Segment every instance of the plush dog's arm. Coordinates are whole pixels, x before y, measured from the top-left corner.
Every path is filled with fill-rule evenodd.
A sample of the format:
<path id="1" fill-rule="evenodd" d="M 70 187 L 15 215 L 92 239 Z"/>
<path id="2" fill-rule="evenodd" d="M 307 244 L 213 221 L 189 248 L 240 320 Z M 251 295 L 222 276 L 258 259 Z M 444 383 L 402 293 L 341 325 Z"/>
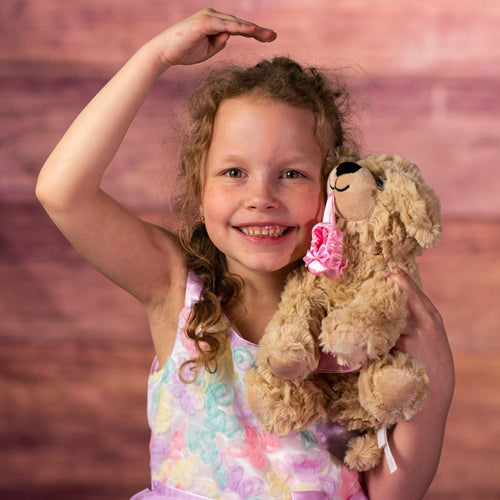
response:
<path id="1" fill-rule="evenodd" d="M 319 360 L 318 336 L 320 331 L 321 321 L 325 314 L 326 302 L 326 293 L 319 285 L 319 281 L 327 278 L 314 276 L 302 267 L 290 274 L 284 289 L 279 307 L 268 325 L 260 342 L 257 357 L 257 365 L 268 364 L 270 370 L 279 377 L 290 380 L 302 380 L 317 368 Z"/>
<path id="2" fill-rule="evenodd" d="M 374 360 L 386 353 L 393 347 L 401 334 L 406 324 L 406 297 L 391 280 L 387 280 L 384 272 L 379 272 L 363 283 L 354 299 L 350 303 L 332 310 L 323 320 L 320 337 L 320 343 L 323 350 L 336 356 L 339 363 L 346 365 L 356 365 L 362 363 L 368 359 Z"/>

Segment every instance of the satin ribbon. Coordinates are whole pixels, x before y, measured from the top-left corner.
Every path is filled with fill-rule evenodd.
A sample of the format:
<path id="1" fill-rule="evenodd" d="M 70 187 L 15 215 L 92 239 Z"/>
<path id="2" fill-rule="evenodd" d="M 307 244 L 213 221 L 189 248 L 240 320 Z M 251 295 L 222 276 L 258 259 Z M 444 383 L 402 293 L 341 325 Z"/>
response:
<path id="1" fill-rule="evenodd" d="M 304 257 L 304 261 L 309 271 L 315 275 L 323 274 L 330 279 L 335 279 L 340 275 L 347 264 L 346 260 L 342 259 L 342 253 L 343 239 L 341 231 L 336 226 L 334 199 L 334 195 L 332 192 L 328 197 L 323 216 L 323 222 L 318 223 L 313 227 L 311 245 L 309 249 Z"/>

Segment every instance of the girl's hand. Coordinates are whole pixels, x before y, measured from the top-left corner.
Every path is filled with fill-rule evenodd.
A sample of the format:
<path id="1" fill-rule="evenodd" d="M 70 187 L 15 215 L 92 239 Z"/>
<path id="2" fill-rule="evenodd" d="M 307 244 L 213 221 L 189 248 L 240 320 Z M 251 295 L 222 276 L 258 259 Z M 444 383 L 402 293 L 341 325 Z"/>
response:
<path id="1" fill-rule="evenodd" d="M 408 298 L 407 304 L 408 312 L 407 327 L 396 344 L 395 348 L 401 351 L 413 354 L 425 364 L 431 380 L 440 387 L 444 396 L 448 388 L 450 398 L 453 391 L 454 381 L 454 371 L 452 355 L 442 318 L 435 306 L 411 278 L 401 270 L 397 272 L 390 274 L 389 278 L 396 282 L 401 290 L 407 294 Z"/>
<path id="2" fill-rule="evenodd" d="M 206 60 L 222 50 L 230 37 L 238 35 L 255 39 L 262 42 L 270 42 L 276 38 L 276 33 L 270 30 L 228 14 L 221 13 L 210 8 L 206 8 L 167 29 L 150 42 L 157 52 L 160 72 L 162 72 L 172 65 L 186 65 L 195 64 Z"/>

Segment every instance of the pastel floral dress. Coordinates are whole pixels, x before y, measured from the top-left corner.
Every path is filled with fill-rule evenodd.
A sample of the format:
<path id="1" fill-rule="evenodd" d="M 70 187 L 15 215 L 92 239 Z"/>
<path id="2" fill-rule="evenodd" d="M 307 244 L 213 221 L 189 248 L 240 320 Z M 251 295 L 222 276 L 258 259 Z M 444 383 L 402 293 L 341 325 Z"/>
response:
<path id="1" fill-rule="evenodd" d="M 152 487 L 133 496 L 131 500 L 193 499 L 210 498 L 216 499 L 261 500 L 269 499 L 296 500 L 345 499 L 360 500 L 368 498 L 360 487 L 357 473 L 348 470 L 329 450 L 333 445 L 339 427 L 332 424 L 319 424 L 281 438 L 268 434 L 262 430 L 247 406 L 243 386 L 245 372 L 254 365 L 256 345 L 244 340 L 233 329 L 229 334 L 228 347 L 222 355 L 215 375 L 200 369 L 195 382 L 187 384 L 179 379 L 178 371 L 181 364 L 197 355 L 192 341 L 184 334 L 184 325 L 189 316 L 191 304 L 199 299 L 201 287 L 198 279 L 190 273 L 187 284 L 185 305 L 180 315 L 177 335 L 172 354 L 162 369 L 154 361 L 148 385 L 148 419 L 152 432 L 150 446 Z"/>

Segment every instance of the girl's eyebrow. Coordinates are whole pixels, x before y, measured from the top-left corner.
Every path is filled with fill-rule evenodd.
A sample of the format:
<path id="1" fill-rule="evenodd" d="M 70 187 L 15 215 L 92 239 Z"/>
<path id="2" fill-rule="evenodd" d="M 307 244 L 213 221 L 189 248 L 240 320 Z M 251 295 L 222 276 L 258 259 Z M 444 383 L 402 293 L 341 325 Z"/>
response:
<path id="1" fill-rule="evenodd" d="M 278 165 L 291 165 L 301 163 L 308 163 L 310 160 L 310 156 L 304 153 L 292 153 L 285 156 L 279 160 Z M 222 161 L 230 163 L 246 163 L 247 161 L 244 156 L 236 152 L 236 153 L 231 152 L 226 154 L 222 154 L 219 158 L 219 161 Z"/>
<path id="2" fill-rule="evenodd" d="M 290 154 L 290 155 L 285 157 L 284 162 L 285 163 L 291 164 L 309 162 L 310 160 L 310 156 L 304 153 L 295 153 L 294 154 Z"/>
<path id="3" fill-rule="evenodd" d="M 221 155 L 220 159 L 227 162 L 236 163 L 240 163 L 245 161 L 244 157 L 241 155 L 237 153 L 229 153 Z"/>
<path id="4" fill-rule="evenodd" d="M 297 154 L 292 154 L 283 158 L 276 166 L 279 168 L 302 168 L 306 171 L 309 171 L 314 168 L 315 169 L 321 170 L 321 164 L 317 164 L 312 160 L 310 155 L 306 154 L 299 153 Z"/>

